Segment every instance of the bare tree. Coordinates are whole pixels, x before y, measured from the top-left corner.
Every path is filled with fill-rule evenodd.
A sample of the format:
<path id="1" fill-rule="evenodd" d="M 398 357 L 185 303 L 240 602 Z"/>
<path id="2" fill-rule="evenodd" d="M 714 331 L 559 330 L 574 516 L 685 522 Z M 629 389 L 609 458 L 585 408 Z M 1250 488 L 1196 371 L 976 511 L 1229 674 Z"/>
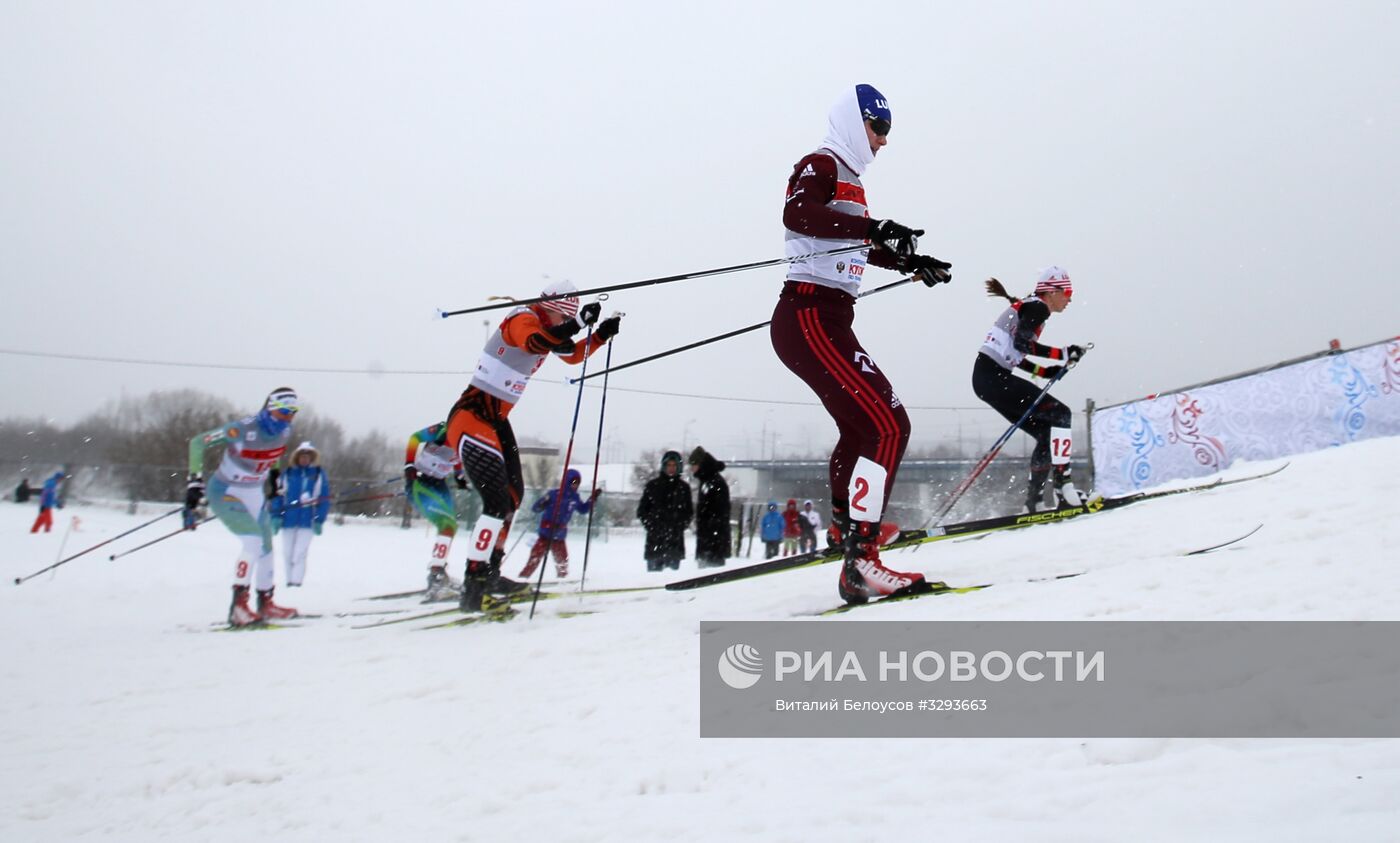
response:
<path id="1" fill-rule="evenodd" d="M 225 399 L 194 389 L 154 392 L 142 398 L 125 397 L 109 404 L 105 409 L 86 421 L 94 427 L 105 427 L 105 454 L 113 470 L 113 477 L 132 500 L 178 500 L 183 494 L 189 456 L 189 442 L 197 435 L 237 419 L 233 405 Z M 206 450 L 203 470 L 206 475 L 223 454 L 221 447 Z"/>
<path id="2" fill-rule="evenodd" d="M 649 480 L 658 475 L 661 469 L 661 458 L 664 452 L 657 449 L 642 452 L 632 469 L 633 488 L 640 489 L 644 487 Z M 678 470 L 682 467 L 678 466 Z"/>
<path id="3" fill-rule="evenodd" d="M 527 489 L 546 490 L 558 487 L 561 475 L 561 458 L 556 455 L 551 457 L 541 456 L 522 463 L 522 474 Z"/>
<path id="4" fill-rule="evenodd" d="M 386 492 L 384 488 L 375 488 L 395 479 L 401 468 L 401 454 L 386 434 L 376 430 L 351 440 L 333 453 L 323 451 L 323 462 L 332 481 L 337 497 L 347 498 L 362 497 Z M 372 515 L 387 514 L 393 510 L 393 499 L 385 499 L 337 505 L 336 512 L 343 515 Z"/>
<path id="5" fill-rule="evenodd" d="M 345 448 L 346 438 L 343 426 L 337 421 L 317 413 L 313 405 L 303 405 L 297 415 L 294 424 L 296 445 L 302 442 L 310 442 L 322 454 L 323 460 L 329 455 L 341 453 Z"/>

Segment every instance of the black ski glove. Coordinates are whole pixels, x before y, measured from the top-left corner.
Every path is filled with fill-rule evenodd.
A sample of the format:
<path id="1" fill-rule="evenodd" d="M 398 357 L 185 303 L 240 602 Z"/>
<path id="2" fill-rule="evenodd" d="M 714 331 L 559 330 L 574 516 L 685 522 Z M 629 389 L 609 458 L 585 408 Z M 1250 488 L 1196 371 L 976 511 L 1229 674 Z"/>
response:
<path id="1" fill-rule="evenodd" d="M 951 268 L 952 264 L 930 256 L 914 255 L 906 261 L 900 271 L 908 272 L 927 286 L 932 287 L 940 283 L 949 283 L 951 279 Z"/>
<path id="2" fill-rule="evenodd" d="M 1061 365 L 1052 365 L 1042 367 L 1039 373 L 1041 377 L 1048 379 L 1054 378 L 1064 372 L 1066 367 Z"/>
<path id="3" fill-rule="evenodd" d="M 459 490 L 466 490 L 468 486 L 467 478 L 461 473 L 456 473 L 454 476 L 454 480 Z"/>
<path id="4" fill-rule="evenodd" d="M 192 525 L 195 523 L 194 513 L 205 501 L 205 485 L 199 474 L 190 474 L 188 478 L 184 506 L 185 523 Z"/>
<path id="5" fill-rule="evenodd" d="M 567 321 L 557 326 L 543 328 L 544 332 L 555 339 L 563 341 L 568 340 L 581 331 L 583 327 L 576 319 L 572 318 Z"/>
<path id="6" fill-rule="evenodd" d="M 591 302 L 583 306 L 580 311 L 579 317 L 584 325 L 592 325 L 597 321 L 601 311 L 601 304 L 597 302 Z"/>
<path id="7" fill-rule="evenodd" d="M 199 474 L 192 474 L 188 476 L 185 503 L 186 508 L 193 509 L 204 503 L 205 499 L 205 485 Z"/>
<path id="8" fill-rule="evenodd" d="M 1077 345 L 1070 345 L 1066 347 L 1065 359 L 1070 364 L 1076 364 L 1082 357 L 1086 350 L 1084 347 Z"/>
<path id="9" fill-rule="evenodd" d="M 924 230 L 912 229 L 889 219 L 883 220 L 875 220 L 871 219 L 868 231 L 868 239 L 875 242 L 891 244 L 891 248 L 896 251 L 900 251 L 894 248 L 894 244 L 909 241 L 924 234 Z"/>
<path id="10" fill-rule="evenodd" d="M 615 315 L 608 318 L 599 323 L 595 330 L 595 334 L 601 341 L 605 342 L 609 340 L 619 332 L 620 328 L 620 316 Z"/>
<path id="11" fill-rule="evenodd" d="M 414 464 L 409 464 L 404 467 L 405 492 L 411 493 L 413 485 L 417 478 L 417 470 Z"/>

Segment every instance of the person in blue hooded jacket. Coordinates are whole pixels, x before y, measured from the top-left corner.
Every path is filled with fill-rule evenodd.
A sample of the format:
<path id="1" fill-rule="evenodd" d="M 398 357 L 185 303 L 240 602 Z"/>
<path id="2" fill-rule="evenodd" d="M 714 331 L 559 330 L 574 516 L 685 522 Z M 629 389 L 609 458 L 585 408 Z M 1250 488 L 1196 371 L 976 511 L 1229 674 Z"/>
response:
<path id="1" fill-rule="evenodd" d="M 532 507 L 533 511 L 541 514 L 538 530 L 538 538 L 533 546 L 527 563 L 520 573 L 521 579 L 530 577 L 549 552 L 553 553 L 557 576 L 561 578 L 568 575 L 568 551 L 566 542 L 569 522 L 575 512 L 588 514 L 601 490 L 594 489 L 588 500 L 583 500 L 578 493 L 581 482 L 581 474 L 571 467 L 566 473 L 562 499 L 559 489 L 552 489 L 536 501 Z"/>
<path id="2" fill-rule="evenodd" d="M 281 529 L 283 536 L 283 550 L 287 586 L 300 587 L 305 577 L 307 555 L 312 538 L 321 534 L 330 506 L 331 491 L 327 474 L 319 462 L 319 454 L 310 441 L 301 443 L 292 454 L 288 468 L 279 475 L 276 496 L 270 502 L 275 531 Z"/>
<path id="3" fill-rule="evenodd" d="M 53 522 L 52 515 L 53 508 L 62 508 L 62 502 L 60 496 L 60 485 L 65 477 L 62 471 L 57 471 L 44 482 L 40 496 L 39 513 L 29 533 L 37 533 L 42 525 L 44 532 L 51 532 Z"/>
<path id="4" fill-rule="evenodd" d="M 778 508 L 778 503 L 774 500 L 769 500 L 767 510 L 760 523 L 761 539 L 765 545 L 765 559 L 771 559 L 778 556 L 784 532 L 785 520 Z"/>

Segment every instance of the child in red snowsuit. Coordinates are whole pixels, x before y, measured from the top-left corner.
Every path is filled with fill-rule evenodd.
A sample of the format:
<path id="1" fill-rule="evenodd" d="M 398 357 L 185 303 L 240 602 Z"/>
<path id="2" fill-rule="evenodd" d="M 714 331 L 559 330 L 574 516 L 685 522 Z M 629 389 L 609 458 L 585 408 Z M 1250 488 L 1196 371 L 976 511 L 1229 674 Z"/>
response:
<path id="1" fill-rule="evenodd" d="M 531 577 L 548 552 L 553 552 L 557 576 L 563 578 L 568 574 L 568 550 L 566 542 L 569 522 L 575 512 L 588 513 L 597 497 L 599 490 L 595 490 L 586 502 L 577 494 L 581 483 L 581 474 L 572 468 L 566 472 L 564 496 L 559 500 L 559 489 L 552 489 L 533 504 L 532 510 L 541 514 L 537 540 L 533 546 L 526 566 L 522 570 L 519 576 L 525 578 Z"/>

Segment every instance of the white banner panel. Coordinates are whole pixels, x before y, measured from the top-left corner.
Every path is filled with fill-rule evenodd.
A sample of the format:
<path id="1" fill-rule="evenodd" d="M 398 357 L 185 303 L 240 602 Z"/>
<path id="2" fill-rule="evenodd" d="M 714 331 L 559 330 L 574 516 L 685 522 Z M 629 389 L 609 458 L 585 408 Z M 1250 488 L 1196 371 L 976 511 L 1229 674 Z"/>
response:
<path id="1" fill-rule="evenodd" d="M 1096 491 L 1111 497 L 1174 480 L 1214 474 L 1238 460 L 1272 459 L 1376 437 L 1400 435 L 1400 342 L 1400 338 L 1236 379 L 1097 410 L 1090 419 Z"/>

